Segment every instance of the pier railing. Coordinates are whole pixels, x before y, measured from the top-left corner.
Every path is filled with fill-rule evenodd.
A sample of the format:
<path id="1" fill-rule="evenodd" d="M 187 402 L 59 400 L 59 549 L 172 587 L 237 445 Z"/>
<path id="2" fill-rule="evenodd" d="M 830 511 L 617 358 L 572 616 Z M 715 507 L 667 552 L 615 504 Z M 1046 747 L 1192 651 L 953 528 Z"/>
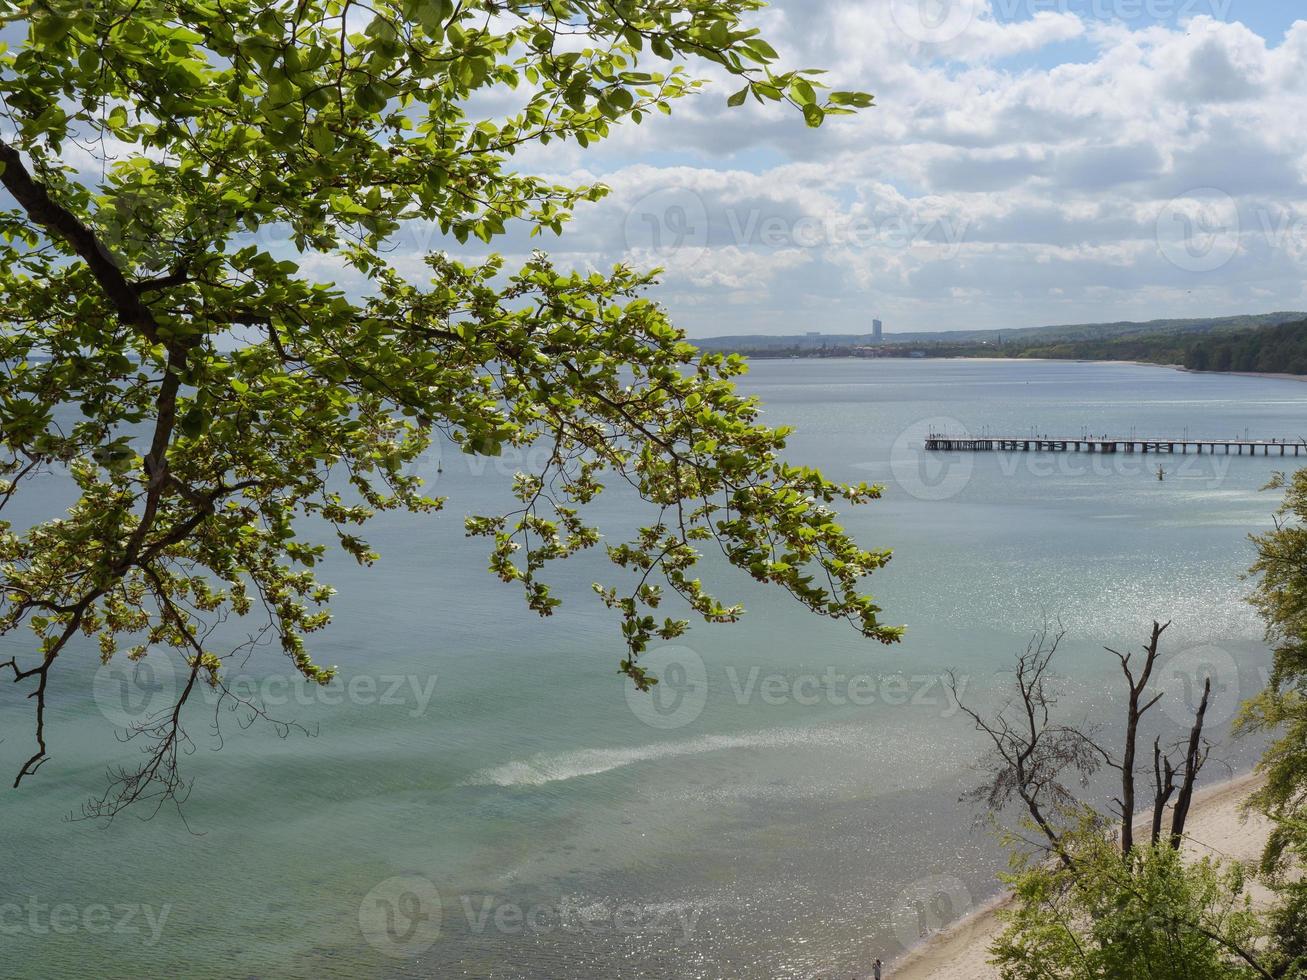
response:
<path id="1" fill-rule="evenodd" d="M 1107 454 L 1123 453 L 1130 454 L 1187 454 L 1191 452 L 1216 454 L 1220 449 L 1225 454 L 1280 456 L 1307 454 L 1307 440 L 1269 440 L 1140 438 L 1117 438 L 1081 437 L 1075 438 L 972 436 L 956 436 L 932 433 L 926 437 L 925 447 L 927 451 L 978 452 L 1083 452 Z"/>

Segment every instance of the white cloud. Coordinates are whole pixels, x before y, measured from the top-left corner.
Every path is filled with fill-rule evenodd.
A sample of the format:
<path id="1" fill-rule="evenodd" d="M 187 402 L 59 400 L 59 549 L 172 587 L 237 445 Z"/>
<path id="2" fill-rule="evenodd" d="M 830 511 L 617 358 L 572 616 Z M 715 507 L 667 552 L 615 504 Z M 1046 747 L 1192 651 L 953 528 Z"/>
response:
<path id="1" fill-rule="evenodd" d="M 1013 20 L 996 12 L 1020 0 L 953 0 L 942 20 L 913 20 L 918 0 L 778 0 L 757 19 L 788 65 L 824 66 L 832 88 L 872 90 L 879 107 L 811 130 L 786 106 L 724 106 L 733 85 L 711 66 L 701 70 L 713 83 L 706 93 L 683 101 L 674 116 L 618 128 L 610 140 L 584 152 L 571 143 L 525 148 L 513 166 L 569 183 L 606 182 L 613 190 L 607 200 L 582 207 L 560 241 L 514 228 L 493 247 L 520 262 L 536 246 L 551 250 L 559 265 L 603 269 L 621 260 L 668 270 L 656 296 L 692 334 L 867 330 L 870 317 L 880 313 L 894 330 L 993 326 L 1307 308 L 1307 20 L 1275 40 L 1238 23 L 1203 14 L 1172 27 L 1080 17 L 1072 4 Z M 394 259 L 405 275 L 424 279 L 423 251 L 455 245 L 419 237 L 402 241 Z M 364 288 L 353 271 L 322 263 L 314 270 L 352 290 Z M 510 113 L 528 95 L 518 90 L 476 107 L 492 114 Z"/>
<path id="2" fill-rule="evenodd" d="M 875 91 L 879 108 L 810 131 L 793 114 L 774 107 L 724 108 L 725 84 L 691 101 L 673 118 L 623 130 L 609 143 L 580 157 L 543 155 L 533 161 L 558 172 L 582 162 L 614 188 L 610 200 L 579 213 L 566 247 L 610 259 L 655 259 L 669 271 L 659 297 L 692 333 L 863 330 L 878 311 L 897 329 L 993 326 L 1285 309 L 1304 306 L 1307 246 L 1307 22 L 1299 22 L 1276 43 L 1240 24 L 1198 15 L 1175 27 L 1093 21 L 1065 12 L 1003 22 L 985 0 L 972 0 L 962 30 L 934 42 L 904 32 L 899 0 L 782 0 L 759 21 L 789 64 L 828 66 L 831 86 Z M 1193 234 L 1189 251 L 1213 242 L 1225 250 L 1211 269 L 1174 246 L 1173 234 Z M 1201 203 L 1210 194 L 1229 195 L 1232 219 L 1218 227 Z M 1075 42 L 1076 59 L 1055 57 L 1067 41 Z M 1159 235 L 1159 215 L 1171 219 Z"/>

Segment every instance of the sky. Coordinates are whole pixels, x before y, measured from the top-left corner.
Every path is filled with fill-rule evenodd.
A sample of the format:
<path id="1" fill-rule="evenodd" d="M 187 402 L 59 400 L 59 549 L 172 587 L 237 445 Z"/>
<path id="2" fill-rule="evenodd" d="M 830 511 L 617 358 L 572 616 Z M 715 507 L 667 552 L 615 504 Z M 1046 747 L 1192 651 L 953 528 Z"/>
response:
<path id="1" fill-rule="evenodd" d="M 677 103 L 674 115 L 616 127 L 611 139 L 584 150 L 572 142 L 529 147 L 515 158 L 515 168 L 572 184 L 603 181 L 612 191 L 602 202 L 581 205 L 562 237 L 530 238 L 520 225 L 491 244 L 513 268 L 541 246 L 563 267 L 604 270 L 618 262 L 665 270 L 652 294 L 691 337 L 737 334 L 867 333 L 878 316 L 888 333 L 1013 327 L 1307 310 L 1307 10 L 1291 0 L 775 0 L 751 21 L 780 52 L 782 67 L 824 67 L 830 88 L 873 92 L 877 107 L 809 129 L 794 109 L 775 105 L 727 108 L 726 97 L 741 86 L 712 66 L 695 66 L 710 82 L 702 93 Z M 490 248 L 444 241 L 429 228 L 403 237 L 389 257 L 401 272 L 425 280 L 424 252 L 442 247 L 465 259 L 481 259 Z M 302 256 L 301 268 L 356 293 L 369 287 L 333 257 Z M 523 94 L 501 91 L 482 108 L 491 117 L 520 109 Z M 68 161 L 99 173 L 101 160 Z"/>
<path id="2" fill-rule="evenodd" d="M 619 260 L 666 269 L 655 296 L 693 337 L 724 334 L 867 333 L 878 315 L 889 332 L 986 328 L 1307 310 L 1307 9 L 1297 21 L 1287 0 L 778 0 L 754 21 L 790 66 L 824 67 L 830 87 L 872 92 L 878 107 L 810 130 L 796 113 L 774 106 L 725 107 L 730 80 L 718 80 L 668 116 L 621 128 L 610 141 L 588 150 L 553 144 L 520 157 L 519 165 L 568 180 L 600 179 L 613 189 L 606 201 L 582 207 L 561 240 L 509 236 L 495 247 L 515 258 L 541 244 L 563 265 L 604 268 Z"/>

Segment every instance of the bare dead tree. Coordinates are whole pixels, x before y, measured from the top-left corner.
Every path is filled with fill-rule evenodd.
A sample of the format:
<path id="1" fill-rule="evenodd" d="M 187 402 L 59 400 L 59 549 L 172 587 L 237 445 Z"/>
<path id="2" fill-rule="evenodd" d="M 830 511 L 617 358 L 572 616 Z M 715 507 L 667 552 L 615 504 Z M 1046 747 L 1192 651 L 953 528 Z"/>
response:
<path id="1" fill-rule="evenodd" d="M 1143 716 L 1164 696 L 1162 691 L 1144 703 L 1143 698 L 1156 664 L 1161 636 L 1170 625 L 1153 621 L 1151 639 L 1145 646 L 1145 663 L 1137 679 L 1131 667 L 1132 654 L 1126 654 L 1107 648 L 1119 660 L 1128 688 L 1128 702 L 1125 735 L 1120 763 L 1114 766 L 1121 773 L 1122 795 L 1116 801 L 1120 817 L 1120 837 L 1123 856 L 1128 856 L 1133 848 L 1134 834 L 1136 751 L 1139 726 Z"/>
<path id="2" fill-rule="evenodd" d="M 1018 801 L 1043 838 L 1041 846 L 1070 868 L 1074 861 L 1063 846 L 1063 833 L 1083 820 L 1118 824 L 1122 856 L 1127 859 L 1134 847 L 1134 824 L 1137 806 L 1137 750 L 1145 717 L 1166 693 L 1148 694 L 1160 653 L 1160 639 L 1171 623 L 1154 622 L 1141 665 L 1134 662 L 1134 655 L 1108 649 L 1120 663 L 1128 694 L 1120 758 L 1115 757 L 1103 744 L 1098 726 L 1089 723 L 1065 724 L 1053 719 L 1061 693 L 1052 679 L 1051 666 L 1066 631 L 1043 626 L 1016 660 L 1013 692 L 994 715 L 988 716 L 962 701 L 958 686 L 950 674 L 951 687 L 960 708 L 993 745 L 982 766 L 990 774 L 984 783 L 963 795 L 963 800 L 981 803 L 996 815 Z M 1198 775 L 1210 753 L 1210 743 L 1202 736 L 1210 692 L 1208 680 L 1190 732 L 1182 765 L 1177 766 L 1163 748 L 1161 735 L 1153 739 L 1153 805 L 1151 842 L 1161 841 L 1166 808 L 1175 796 L 1168 842 L 1178 848 L 1182 839 Z M 1114 798 L 1111 819 L 1082 801 L 1067 784 L 1077 782 L 1083 790 L 1104 767 L 1120 773 L 1121 796 Z"/>
<path id="3" fill-rule="evenodd" d="M 1048 671 L 1066 631 L 1045 625 L 1018 657 L 1014 673 L 1016 692 L 991 719 L 963 703 L 954 676 L 949 677 L 956 702 L 993 745 L 985 764 L 991 778 L 962 798 L 985 804 L 991 812 L 1001 812 L 1017 799 L 1046 841 L 1046 848 L 1069 866 L 1072 860 L 1063 847 L 1061 827 L 1069 810 L 1079 808 L 1078 799 L 1064 781 L 1069 774 L 1084 787 L 1107 759 L 1089 731 L 1052 722 L 1051 713 L 1061 695 Z"/>

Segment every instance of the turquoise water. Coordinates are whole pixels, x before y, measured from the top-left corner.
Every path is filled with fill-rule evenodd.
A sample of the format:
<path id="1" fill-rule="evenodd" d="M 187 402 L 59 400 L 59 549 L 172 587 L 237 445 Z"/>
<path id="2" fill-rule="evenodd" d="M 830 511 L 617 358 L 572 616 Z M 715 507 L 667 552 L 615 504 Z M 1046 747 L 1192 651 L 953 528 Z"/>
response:
<path id="1" fill-rule="evenodd" d="M 167 808 L 151 821 L 64 822 L 137 748 L 114 739 L 108 719 L 134 709 L 140 675 L 95 674 L 93 651 L 79 650 L 58 675 L 49 764 L 21 789 L 0 796 L 7 851 L 0 875 L 0 973 L 7 976 L 380 977 L 796 977 L 861 974 L 990 894 L 1002 856 L 958 794 L 973 784 L 982 746 L 946 692 L 943 677 L 954 670 L 969 699 L 989 704 L 1006 681 L 1001 672 L 1044 619 L 1058 619 L 1068 632 L 1060 662 L 1069 714 L 1107 719 L 1120 704 L 1115 662 L 1102 648 L 1138 645 L 1154 617 L 1173 620 L 1162 677 L 1176 707 L 1156 720 L 1176 732 L 1196 678 L 1216 676 L 1218 722 L 1262 683 L 1268 658 L 1238 575 L 1252 560 L 1247 531 L 1268 526 L 1275 499 L 1259 490 L 1282 460 L 1224 456 L 1163 459 L 1168 479 L 1158 482 L 1155 457 L 923 456 L 918 447 L 929 428 L 1016 433 L 1290 437 L 1307 436 L 1307 384 L 1120 365 L 938 361 L 757 362 L 745 386 L 765 399 L 768 420 L 796 425 L 791 457 L 840 479 L 885 482 L 886 499 L 848 514 L 845 523 L 865 544 L 896 549 L 894 562 L 870 581 L 889 621 L 909 626 L 901 647 L 875 646 L 728 571 L 718 591 L 750 609 L 738 627 L 702 627 L 654 655 L 666 682 L 656 700 L 631 696 L 614 670 L 622 649 L 614 622 L 588 589 L 598 566 L 586 559 L 557 577 L 566 606 L 548 621 L 525 613 L 516 594 L 484 573 L 484 543 L 463 538 L 462 514 L 492 506 L 520 460 L 480 461 L 445 453 L 422 464 L 449 505 L 436 517 L 384 516 L 370 533 L 384 560 L 369 571 L 335 560 L 323 575 L 339 588 L 335 624 L 316 641 L 317 660 L 342 668 L 336 688 L 315 694 L 289 685 L 279 655 L 262 648 L 232 672 L 271 703 L 273 714 L 305 725 L 286 737 L 225 704 L 197 703 L 187 719 L 196 750 L 183 763 L 195 786 L 181 817 Z M 0 687 L 0 766 L 12 773 L 30 750 L 26 690 Z M 56 510 L 67 489 L 53 476 L 27 505 L 29 517 Z M 1217 753 L 1232 770 L 1248 766 L 1257 747 L 1225 740 Z M 603 504 L 606 527 L 630 525 L 626 500 Z M 171 683 L 164 667 L 144 690 Z"/>

